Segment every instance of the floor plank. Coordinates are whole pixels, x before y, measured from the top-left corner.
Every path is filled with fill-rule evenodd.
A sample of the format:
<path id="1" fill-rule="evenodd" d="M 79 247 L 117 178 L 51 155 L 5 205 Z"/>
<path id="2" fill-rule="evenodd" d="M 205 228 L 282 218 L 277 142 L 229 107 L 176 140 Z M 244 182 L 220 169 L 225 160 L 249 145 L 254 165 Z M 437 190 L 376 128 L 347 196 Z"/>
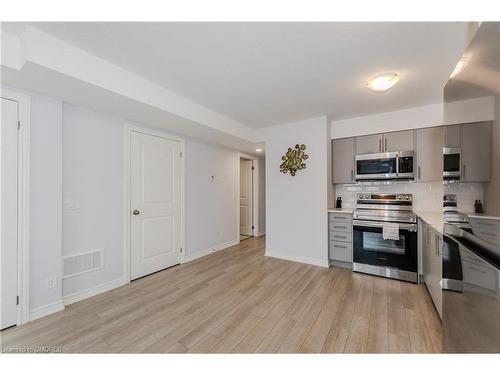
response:
<path id="1" fill-rule="evenodd" d="M 349 270 L 335 267 L 329 269 L 265 256 L 265 238 L 250 238 L 235 246 L 140 279 L 129 284 L 68 306 L 65 310 L 19 327 L 11 328 L 0 332 L 0 344 L 5 347 L 45 345 L 60 345 L 64 353 L 230 353 L 260 353 L 405 352 L 441 352 L 441 324 L 425 286 L 412 284 L 356 273 Z"/>

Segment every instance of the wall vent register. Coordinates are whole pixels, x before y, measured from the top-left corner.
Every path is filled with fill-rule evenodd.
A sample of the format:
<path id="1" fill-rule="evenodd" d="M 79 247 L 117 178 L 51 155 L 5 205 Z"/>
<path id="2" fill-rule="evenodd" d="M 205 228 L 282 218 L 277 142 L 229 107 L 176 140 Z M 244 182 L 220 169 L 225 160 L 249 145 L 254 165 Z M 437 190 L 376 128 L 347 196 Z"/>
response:
<path id="1" fill-rule="evenodd" d="M 98 270 L 103 268 L 104 264 L 103 259 L 104 261 L 103 255 L 104 249 L 98 249 L 92 251 L 69 255 L 63 257 L 63 279 L 72 277 L 94 271 Z"/>

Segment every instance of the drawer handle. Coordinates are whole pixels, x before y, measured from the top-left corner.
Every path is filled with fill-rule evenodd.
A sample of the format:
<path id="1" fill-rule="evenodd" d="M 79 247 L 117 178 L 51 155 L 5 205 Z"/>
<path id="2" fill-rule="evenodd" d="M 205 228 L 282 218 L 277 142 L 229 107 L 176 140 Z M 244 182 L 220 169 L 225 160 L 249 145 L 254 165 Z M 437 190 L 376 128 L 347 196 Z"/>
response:
<path id="1" fill-rule="evenodd" d="M 334 246 L 334 247 L 339 248 L 347 248 L 347 246 L 335 245 Z"/>
<path id="2" fill-rule="evenodd" d="M 333 216 L 333 218 L 343 220 L 345 220 L 345 217 L 341 216 Z"/>
<path id="3" fill-rule="evenodd" d="M 336 228 L 340 228 L 345 229 L 348 227 L 344 226 L 335 225 L 332 227 Z"/>
<path id="4" fill-rule="evenodd" d="M 348 237 L 344 236 L 334 235 L 334 237 L 339 238 L 344 238 L 344 239 Z"/>

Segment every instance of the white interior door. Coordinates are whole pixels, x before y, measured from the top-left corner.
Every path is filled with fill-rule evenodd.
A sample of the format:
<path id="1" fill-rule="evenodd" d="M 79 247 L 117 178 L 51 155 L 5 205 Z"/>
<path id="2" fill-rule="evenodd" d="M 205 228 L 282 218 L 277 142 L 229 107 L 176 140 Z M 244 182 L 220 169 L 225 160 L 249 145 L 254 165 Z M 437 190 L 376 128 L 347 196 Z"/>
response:
<path id="1" fill-rule="evenodd" d="M 245 235 L 253 235 L 252 232 L 252 161 L 248 160 L 240 159 L 240 234 Z"/>
<path id="2" fill-rule="evenodd" d="M 0 284 L 1 301 L 0 318 L 0 330 L 17 324 L 17 307 L 18 271 L 17 256 L 18 258 L 17 239 L 18 230 L 17 226 L 18 182 L 18 102 L 1 98 L 1 126 L 0 137 L 1 151 L 0 155 L 1 165 L 1 203 L 0 211 L 1 235 Z"/>
<path id="3" fill-rule="evenodd" d="M 171 266 L 180 263 L 181 231 L 181 148 L 179 142 L 160 137 L 132 131 L 131 136 L 130 162 L 131 168 L 130 194 L 131 198 L 131 280 L 135 279 Z"/>

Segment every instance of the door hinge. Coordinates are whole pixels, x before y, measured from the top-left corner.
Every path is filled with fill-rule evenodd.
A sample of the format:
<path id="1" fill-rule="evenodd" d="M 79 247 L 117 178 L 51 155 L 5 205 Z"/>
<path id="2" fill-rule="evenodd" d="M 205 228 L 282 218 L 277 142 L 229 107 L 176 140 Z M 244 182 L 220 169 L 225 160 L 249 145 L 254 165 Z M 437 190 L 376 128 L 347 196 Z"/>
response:
<path id="1" fill-rule="evenodd" d="M 16 305 L 19 305 L 19 296 L 17 296 L 16 299 Z"/>
<path id="2" fill-rule="evenodd" d="M 18 119 L 18 130 L 20 130 L 21 124 L 21 123 Z"/>

